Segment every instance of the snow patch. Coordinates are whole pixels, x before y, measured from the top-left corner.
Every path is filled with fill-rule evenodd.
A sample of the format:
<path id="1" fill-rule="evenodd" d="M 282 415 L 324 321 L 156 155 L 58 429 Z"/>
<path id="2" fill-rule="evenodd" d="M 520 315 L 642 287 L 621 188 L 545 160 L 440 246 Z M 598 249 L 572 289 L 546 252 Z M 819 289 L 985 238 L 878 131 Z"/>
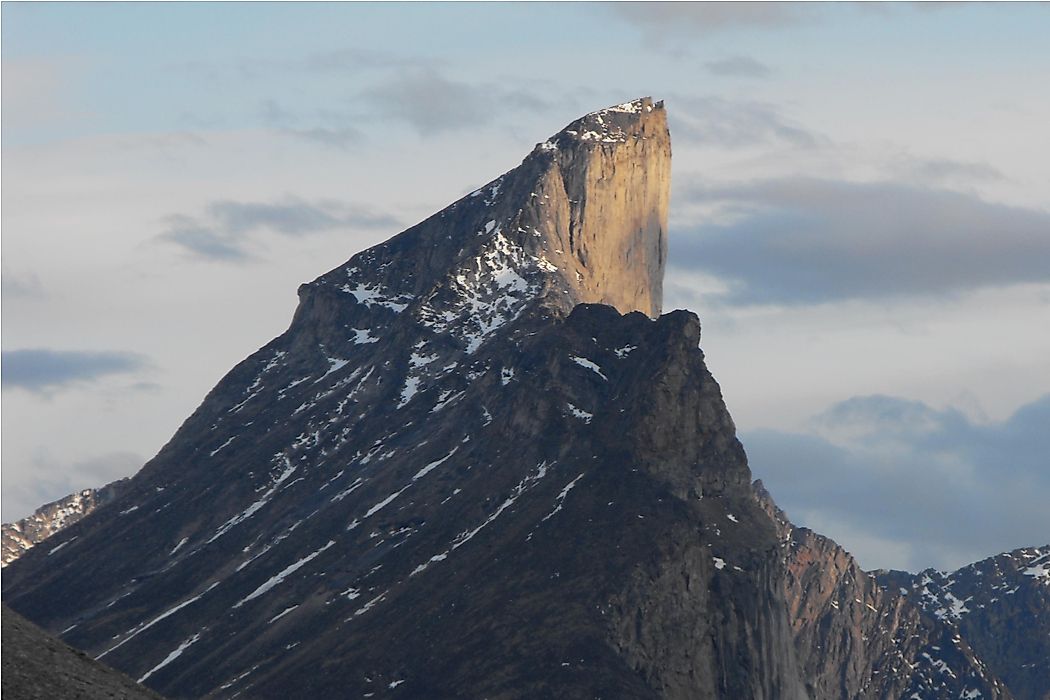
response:
<path id="1" fill-rule="evenodd" d="M 188 648 L 200 639 L 200 632 L 183 642 L 162 661 L 137 680 L 138 683 L 142 683 L 159 670 L 168 665 L 175 660 Z"/>
<path id="2" fill-rule="evenodd" d="M 599 366 L 591 360 L 576 356 L 571 356 L 572 361 L 579 365 L 592 371 L 602 378 L 603 380 L 608 381 L 607 376 L 603 374 Z"/>
<path id="3" fill-rule="evenodd" d="M 259 597 L 283 582 L 287 577 L 311 561 L 336 543 L 331 539 L 328 543 L 318 550 L 290 565 L 280 572 L 269 579 L 258 587 L 250 594 L 234 605 L 232 609 L 237 609 L 247 602 Z"/>
<path id="4" fill-rule="evenodd" d="M 593 418 L 593 414 L 590 413 L 578 408 L 570 402 L 567 402 L 566 405 L 570 412 L 570 414 L 576 418 L 580 419 L 589 424 Z"/>

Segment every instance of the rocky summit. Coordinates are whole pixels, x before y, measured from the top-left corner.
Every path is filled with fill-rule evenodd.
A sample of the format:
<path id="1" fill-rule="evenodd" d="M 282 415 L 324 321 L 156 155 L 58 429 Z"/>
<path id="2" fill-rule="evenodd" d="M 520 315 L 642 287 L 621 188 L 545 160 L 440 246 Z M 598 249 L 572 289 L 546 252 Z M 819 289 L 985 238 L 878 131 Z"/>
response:
<path id="1" fill-rule="evenodd" d="M 27 517 L 12 523 L 3 523 L 2 528 L 2 556 L 0 556 L 0 567 L 5 567 L 29 549 L 76 522 L 97 508 L 114 500 L 125 484 L 127 480 L 119 480 L 97 489 L 85 489 L 40 507 Z"/>
<path id="2" fill-rule="evenodd" d="M 768 499 L 756 497 L 742 445 L 700 348 L 699 319 L 684 310 L 661 315 L 671 148 L 664 106 L 645 98 L 586 115 L 538 146 L 517 167 L 422 222 L 299 288 L 299 306 L 288 330 L 232 369 L 157 455 L 108 503 L 24 554 L 4 571 L 4 601 L 50 631 L 169 697 L 634 698 L 885 698 L 907 690 L 922 698 L 1006 698 L 1008 692 L 968 647 L 922 660 L 950 628 L 860 575 L 831 543 L 785 548 L 792 530 Z M 826 596 L 810 573 L 832 566 L 838 593 Z M 896 626 L 874 641 L 888 615 Z M 940 675 L 922 686 L 925 668 Z"/>

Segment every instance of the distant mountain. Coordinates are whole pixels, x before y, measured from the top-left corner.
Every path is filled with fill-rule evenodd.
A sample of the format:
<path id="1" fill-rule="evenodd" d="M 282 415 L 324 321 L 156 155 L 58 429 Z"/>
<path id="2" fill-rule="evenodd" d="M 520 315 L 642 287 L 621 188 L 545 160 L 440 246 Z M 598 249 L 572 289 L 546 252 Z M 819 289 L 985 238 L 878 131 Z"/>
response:
<path id="1" fill-rule="evenodd" d="M 929 569 L 918 574 L 896 571 L 875 571 L 878 585 L 906 596 L 932 616 L 957 628 L 960 635 L 980 656 L 989 669 L 1004 681 L 1018 700 L 1047 700 L 1050 696 L 1050 546 L 1020 549 L 983 560 L 949 573 Z"/>
<path id="2" fill-rule="evenodd" d="M 759 481 L 754 484 L 756 498 L 777 525 L 787 575 L 783 580 L 795 642 L 809 695 L 816 698 L 949 698 L 1010 697 L 1005 684 L 992 673 L 988 672 L 966 639 L 960 638 L 954 627 L 927 615 L 897 590 L 884 590 L 873 575 L 863 571 L 846 551 L 831 540 L 808 529 L 793 526 Z"/>
<path id="3" fill-rule="evenodd" d="M 32 547 L 79 520 L 97 508 L 114 500 L 121 491 L 127 479 L 113 482 L 97 489 L 86 489 L 40 507 L 32 514 L 16 522 L 2 524 L 2 555 L 0 555 L 0 567 L 5 567 Z"/>
<path id="4" fill-rule="evenodd" d="M 111 505 L 72 525 L 7 567 L 3 580 L 5 600 L 27 616 L 170 697 L 372 697 L 889 698 L 910 691 L 922 698 L 1011 697 L 965 644 L 948 644 L 949 629 L 901 596 L 878 589 L 831 541 L 808 539 L 785 549 L 792 532 L 754 492 L 743 448 L 700 348 L 700 320 L 684 310 L 661 315 L 670 168 L 670 140 L 663 105 L 643 98 L 584 116 L 533 150 L 518 167 L 392 239 L 358 255 L 299 290 L 300 304 L 288 330 L 235 367 Z"/>
<path id="5" fill-rule="evenodd" d="M 4 607 L 0 616 L 2 623 L 2 695 L 9 700 L 162 700 L 160 696 L 136 683 L 122 674 L 91 659 L 38 628 L 13 611 Z"/>

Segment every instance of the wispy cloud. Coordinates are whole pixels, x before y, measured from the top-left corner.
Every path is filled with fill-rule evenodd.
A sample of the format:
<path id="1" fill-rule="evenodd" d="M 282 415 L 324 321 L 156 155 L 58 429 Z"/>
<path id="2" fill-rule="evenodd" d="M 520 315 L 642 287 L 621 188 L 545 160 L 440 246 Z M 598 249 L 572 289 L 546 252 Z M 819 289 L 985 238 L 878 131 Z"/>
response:
<path id="1" fill-rule="evenodd" d="M 259 57 L 245 58 L 236 62 L 236 71 L 239 77 L 254 79 L 271 79 L 275 72 L 286 72 L 299 73 L 311 76 L 322 74 L 334 74 L 343 75 L 365 70 L 392 70 L 430 66 L 441 64 L 443 60 L 413 55 L 405 53 L 355 47 L 346 47 L 313 52 L 300 57 L 279 58 L 269 57 Z"/>
<path id="2" fill-rule="evenodd" d="M 1046 509 L 1045 496 L 1050 490 L 1050 398 L 1050 394 L 1020 409 L 1005 422 L 979 425 L 953 409 L 937 410 L 922 403 L 886 396 L 856 397 L 836 405 L 813 420 L 813 431 L 805 434 L 761 430 L 742 435 L 755 476 L 762 478 L 778 503 L 797 524 L 819 528 L 852 551 L 865 567 L 920 569 L 931 566 L 948 570 L 1005 550 L 1046 543 L 1050 532 L 1050 510 Z"/>
<path id="3" fill-rule="evenodd" d="M 5 56 L 2 62 L 3 97 L 2 128 L 6 135 L 37 129 L 44 125 L 50 126 L 84 116 L 71 102 L 69 86 L 84 68 L 74 60 L 53 58 L 17 58 Z"/>
<path id="4" fill-rule="evenodd" d="M 805 3 L 777 2 L 618 2 L 610 4 L 613 11 L 621 17 L 647 32 L 675 33 L 695 36 L 748 27 L 775 28 L 793 25 L 813 18 L 813 8 Z"/>
<path id="5" fill-rule="evenodd" d="M 769 66 L 753 58 L 746 56 L 733 56 L 704 63 L 707 71 L 713 75 L 728 77 L 761 78 L 769 77 L 772 72 Z"/>
<path id="6" fill-rule="evenodd" d="M 77 383 L 91 382 L 108 375 L 133 373 L 147 368 L 150 364 L 145 357 L 133 353 L 113 351 L 68 351 L 48 349 L 21 349 L 2 352 L 2 385 L 4 389 L 14 388 L 40 393 L 61 389 Z"/>
<path id="7" fill-rule="evenodd" d="M 795 178 L 728 184 L 697 183 L 684 188 L 679 201 L 714 207 L 710 222 L 680 228 L 671 243 L 670 265 L 682 271 L 701 272 L 722 279 L 731 289 L 720 300 L 735 304 L 804 304 L 863 298 L 882 298 L 951 293 L 989 286 L 1050 282 L 1050 213 L 987 202 L 972 194 L 885 182 L 856 182 Z"/>
<path id="8" fill-rule="evenodd" d="M 674 110 L 669 112 L 672 132 L 675 139 L 727 148 L 739 148 L 763 145 L 779 144 L 800 148 L 813 148 L 825 142 L 826 138 L 809 130 L 787 117 L 774 105 L 758 101 L 730 99 L 718 96 L 691 97 L 684 96 L 673 98 Z"/>
<path id="9" fill-rule="evenodd" d="M 431 67 L 400 71 L 389 79 L 364 90 L 360 97 L 378 117 L 405 122 L 423 135 L 466 128 L 493 122 L 503 114 L 517 110 L 541 112 L 552 107 L 551 100 L 527 89 L 506 87 L 500 84 L 464 82 L 448 77 Z"/>
<path id="10" fill-rule="evenodd" d="M 986 163 L 973 161 L 965 161 L 943 158 L 924 158 L 907 155 L 902 155 L 892 159 L 888 166 L 897 180 L 908 182 L 916 182 L 937 185 L 961 185 L 1002 181 L 1007 177 L 998 169 Z"/>
<path id="11" fill-rule="evenodd" d="M 326 112 L 309 116 L 298 114 L 287 108 L 277 100 L 271 98 L 263 101 L 260 110 L 261 119 L 268 126 L 289 135 L 327 147 L 347 149 L 362 142 L 365 136 L 361 130 L 351 125 L 355 120 L 354 116 L 346 112 Z"/>
<path id="12" fill-rule="evenodd" d="M 46 293 L 38 276 L 30 270 L 16 270 L 5 262 L 0 273 L 0 286 L 2 286 L 2 296 L 8 299 L 42 299 L 46 297 Z"/>
<path id="13" fill-rule="evenodd" d="M 253 256 L 253 235 L 264 231 L 292 237 L 339 229 L 396 229 L 399 225 L 398 219 L 370 209 L 330 200 L 311 202 L 292 197 L 277 202 L 242 202 L 230 200 L 217 200 L 208 204 L 202 216 L 196 217 L 176 214 L 165 217 L 163 230 L 158 239 L 176 245 L 195 256 L 211 260 L 233 262 L 248 260 Z"/>

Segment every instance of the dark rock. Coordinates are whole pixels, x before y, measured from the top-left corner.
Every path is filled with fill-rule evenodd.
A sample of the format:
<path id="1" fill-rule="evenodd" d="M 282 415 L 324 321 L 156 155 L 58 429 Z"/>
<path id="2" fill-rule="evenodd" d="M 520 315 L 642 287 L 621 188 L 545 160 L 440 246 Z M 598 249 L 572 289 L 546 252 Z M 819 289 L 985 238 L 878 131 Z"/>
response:
<path id="1" fill-rule="evenodd" d="M 952 572 L 942 572 L 931 569 L 915 574 L 897 571 L 875 571 L 878 583 L 885 588 L 905 595 L 930 615 L 956 629 L 992 672 L 1000 677 L 1018 700 L 1047 700 L 1050 695 L 1050 546 L 1019 549 L 974 563 Z"/>
<path id="2" fill-rule="evenodd" d="M 161 696 L 135 682 L 117 671 L 95 661 L 45 632 L 5 606 L 2 610 L 2 695 L 9 700 L 162 700 Z"/>

